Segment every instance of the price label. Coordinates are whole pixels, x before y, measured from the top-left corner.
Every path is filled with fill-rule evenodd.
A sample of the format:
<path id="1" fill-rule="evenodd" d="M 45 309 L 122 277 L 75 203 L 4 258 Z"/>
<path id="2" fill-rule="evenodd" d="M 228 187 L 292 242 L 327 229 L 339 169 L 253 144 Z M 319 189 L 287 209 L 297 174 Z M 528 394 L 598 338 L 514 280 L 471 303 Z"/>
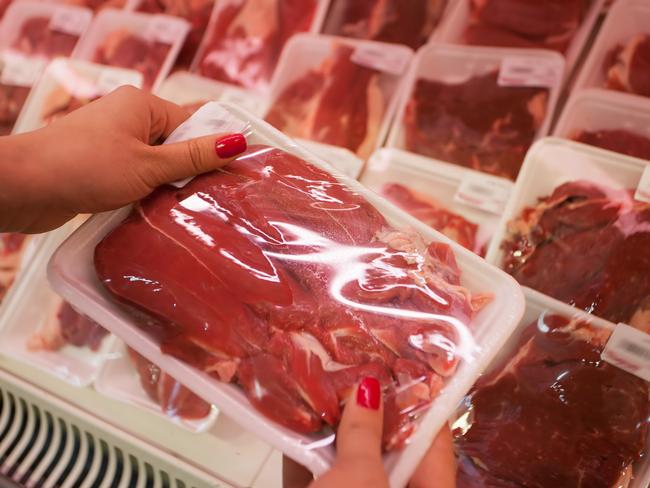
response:
<path id="1" fill-rule="evenodd" d="M 468 173 L 462 180 L 460 185 L 454 197 L 454 201 L 475 208 L 498 215 L 502 214 L 510 196 L 512 190 L 513 184 L 509 182 L 488 178 L 481 175 Z"/>
<path id="2" fill-rule="evenodd" d="M 5 52 L 2 57 L 3 62 L 2 71 L 0 75 L 0 83 L 5 85 L 29 87 L 33 86 L 40 76 L 45 68 L 46 64 L 46 60 L 29 57 L 23 55 L 15 52 Z"/>
<path id="3" fill-rule="evenodd" d="M 49 30 L 51 30 L 79 36 L 85 31 L 91 19 L 91 15 L 86 11 L 69 8 L 59 8 L 54 13 L 49 22 Z"/>
<path id="4" fill-rule="evenodd" d="M 635 199 L 642 202 L 650 203 L 650 165 L 646 166 L 634 196 Z"/>
<path id="5" fill-rule="evenodd" d="M 218 101 L 232 104 L 238 106 L 255 114 L 263 113 L 263 108 L 265 104 L 261 99 L 254 95 L 240 90 L 229 88 L 225 88 L 223 92 L 219 96 Z"/>
<path id="6" fill-rule="evenodd" d="M 602 359 L 610 364 L 637 376 L 647 381 L 650 381 L 650 335 L 637 329 L 625 324 L 618 324 L 615 329 L 601 355 Z"/>
<path id="7" fill-rule="evenodd" d="M 386 47 L 366 46 L 361 46 L 356 49 L 352 55 L 351 61 L 359 65 L 379 71 L 388 73 L 394 75 L 401 75 L 406 69 L 411 58 L 403 52 L 397 51 Z"/>
<path id="8" fill-rule="evenodd" d="M 96 90 L 99 95 L 104 95 L 122 86 L 131 85 L 138 88 L 142 86 L 142 75 L 139 73 L 126 70 L 104 69 L 99 75 L 96 82 Z"/>
<path id="9" fill-rule="evenodd" d="M 561 65 L 554 61 L 541 58 L 532 58 L 511 56 L 503 59 L 499 73 L 498 82 L 498 86 L 554 87 L 559 85 L 562 80 L 562 70 Z"/>
<path id="10" fill-rule="evenodd" d="M 188 26 L 187 22 L 179 19 L 172 19 L 162 16 L 154 16 L 149 23 L 148 23 L 144 33 L 144 37 L 149 40 L 171 45 L 178 41 L 182 41 L 187 34 Z"/>

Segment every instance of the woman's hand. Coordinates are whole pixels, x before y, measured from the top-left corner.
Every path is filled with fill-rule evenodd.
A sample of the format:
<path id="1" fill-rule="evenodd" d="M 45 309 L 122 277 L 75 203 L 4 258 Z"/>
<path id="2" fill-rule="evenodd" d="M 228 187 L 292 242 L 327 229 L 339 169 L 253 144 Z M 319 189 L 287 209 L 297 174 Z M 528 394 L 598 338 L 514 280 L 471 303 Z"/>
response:
<path id="1" fill-rule="evenodd" d="M 143 198 L 160 185 L 213 170 L 225 164 L 246 149 L 246 139 L 240 134 L 222 134 L 164 146 L 155 146 L 191 115 L 184 108 L 132 87 L 122 87 L 110 94 L 54 122 L 47 127 L 30 133 L 0 138 L 0 231 L 39 232 L 53 229 L 80 213 L 93 213 L 115 209 Z"/>
<path id="2" fill-rule="evenodd" d="M 383 406 L 379 382 L 373 378 L 366 378 L 358 386 L 353 396 L 347 401 L 337 433 L 337 457 L 332 469 L 314 482 L 311 475 L 306 469 L 285 457 L 283 461 L 283 472 L 284 488 L 303 488 L 308 485 L 312 488 L 340 488 L 344 487 L 367 488 L 388 488 L 388 479 L 382 465 L 381 450 L 383 415 Z M 424 457 L 409 484 L 409 488 L 454 488 L 456 480 L 456 464 L 450 428 L 444 427 L 438 435 Z"/>

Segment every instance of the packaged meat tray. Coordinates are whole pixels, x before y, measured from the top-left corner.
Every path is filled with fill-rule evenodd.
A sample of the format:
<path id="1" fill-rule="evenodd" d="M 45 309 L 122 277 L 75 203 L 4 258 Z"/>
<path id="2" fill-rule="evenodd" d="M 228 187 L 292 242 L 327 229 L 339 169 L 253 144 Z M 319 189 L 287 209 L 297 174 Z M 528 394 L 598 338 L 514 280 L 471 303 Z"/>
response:
<path id="1" fill-rule="evenodd" d="M 218 101 L 235 104 L 258 116 L 264 115 L 267 103 L 265 98 L 259 94 L 184 71 L 176 71 L 162 82 L 156 93 L 159 96 L 180 105 L 185 106 L 193 110 L 198 110 L 201 106 L 210 101 Z"/>
<path id="2" fill-rule="evenodd" d="M 12 292 L 3 305 L 0 317 L 0 349 L 1 353 L 44 371 L 75 386 L 82 387 L 90 385 L 97 375 L 102 364 L 106 358 L 113 339 L 103 327 L 79 313 L 52 291 L 47 282 L 46 267 L 52 253 L 72 229 L 71 223 L 60 229 L 44 236 L 29 263 L 20 274 Z"/>
<path id="3" fill-rule="evenodd" d="M 365 186 L 383 196 L 389 201 L 466 248 L 480 255 L 485 255 L 490 239 L 497 227 L 503 207 L 513 187 L 512 183 L 495 177 L 480 175 L 482 181 L 490 190 L 494 184 L 502 198 L 500 208 L 486 209 L 486 206 L 464 196 L 461 191 L 465 183 L 474 181 L 475 172 L 403 151 L 384 148 L 374 153 L 368 162 L 360 182 Z"/>
<path id="4" fill-rule="evenodd" d="M 13 284 L 17 274 L 29 261 L 40 239 L 17 233 L 0 233 L 0 303 L 1 305 Z"/>
<path id="5" fill-rule="evenodd" d="M 50 63 L 30 93 L 14 127 L 13 133 L 23 133 L 41 128 L 123 85 L 131 85 L 138 88 L 142 87 L 142 74 L 136 71 L 117 68 L 76 60 L 59 58 Z"/>
<path id="6" fill-rule="evenodd" d="M 88 9 L 51 3 L 31 2 L 25 1 L 12 4 L 0 25 L 0 56 L 3 60 L 0 75 L 0 135 L 5 135 L 10 133 L 25 102 L 31 87 L 38 80 L 49 58 L 57 56 L 69 56 L 73 51 L 80 37 L 91 21 L 92 13 Z"/>
<path id="7" fill-rule="evenodd" d="M 206 77 L 258 91 L 266 91 L 268 87 L 285 44 L 293 35 L 301 32 L 316 31 L 327 4 L 327 0 L 227 0 L 216 2 L 207 30 L 192 66 L 192 71 Z"/>
<path id="8" fill-rule="evenodd" d="M 383 143 L 395 110 L 402 81 L 412 57 L 412 52 L 408 47 L 370 41 L 356 40 L 317 35 L 302 34 L 294 37 L 287 45 L 283 53 L 271 87 L 270 107 L 265 117 L 266 121 L 290 136 L 347 148 L 364 160 Z"/>
<path id="9" fill-rule="evenodd" d="M 394 43 L 406 45 L 415 50 L 427 43 L 436 28 L 439 24 L 448 6 L 454 3 L 447 0 L 330 0 L 329 6 L 322 30 L 324 34 Z"/>
<path id="10" fill-rule="evenodd" d="M 458 488 L 474 488 L 479 486 L 594 487 L 645 488 L 650 480 L 648 465 L 648 417 L 650 413 L 648 382 L 602 360 L 601 353 L 616 326 L 526 288 L 526 312 L 519 326 L 499 355 L 465 398 L 452 422 L 458 457 Z"/>
<path id="11" fill-rule="evenodd" d="M 650 97 L 650 4 L 644 0 L 619 0 L 613 5 L 604 22 L 577 79 L 574 90 L 589 88 L 604 88 L 631 93 L 636 95 Z"/>
<path id="12" fill-rule="evenodd" d="M 443 423 L 518 322 L 523 311 L 522 292 L 511 278 L 335 170 L 271 127 L 235 106 L 207 103 L 166 141 L 224 132 L 246 132 L 250 150 L 225 170 L 199 177 L 186 184 L 167 187 L 135 207 L 93 217 L 58 250 L 48 267 L 52 285 L 78 308 L 105 325 L 129 345 L 221 411 L 319 475 L 334 461 L 334 433 L 328 425 L 337 425 L 341 400 L 359 378 L 370 374 L 382 380 L 386 391 L 385 460 L 392 486 L 404 486 Z M 128 272 L 131 251 L 142 257 L 161 256 L 156 235 L 143 228 L 139 212 L 158 207 L 171 194 L 175 202 L 184 202 L 200 211 L 185 218 L 180 206 L 172 210 L 172 219 L 202 239 L 182 238 L 201 259 L 219 257 L 220 265 L 197 264 L 191 255 L 171 249 L 173 266 L 163 273 L 178 271 L 191 280 L 177 287 L 162 276 L 149 275 L 147 262 Z M 149 299 L 188 291 L 208 296 L 205 302 L 181 297 L 145 304 L 150 289 Z M 195 189 L 208 184 L 209 198 L 220 208 L 202 205 Z M 123 292 L 120 303 L 139 301 L 138 308 L 122 308 L 110 297 Z M 175 332 L 165 323 L 176 311 L 182 315 L 173 319 L 182 329 Z M 139 229 L 155 241 L 125 235 Z M 208 224 L 217 226 L 220 244 L 216 244 Z M 205 253 L 212 245 L 224 246 L 219 253 Z M 223 186 L 217 191 L 209 191 L 210 181 Z M 143 254 L 136 250 L 138 241 L 148 249 Z M 222 221 L 218 215 L 232 215 L 233 222 Z M 337 328 L 340 318 L 347 322 L 343 329 Z M 117 244 L 123 238 L 130 240 L 127 246 Z M 162 225 L 163 211 L 154 220 Z M 128 285 L 119 275 L 131 277 Z M 222 301 L 214 297 L 230 294 Z"/>
<path id="13" fill-rule="evenodd" d="M 589 89 L 580 91 L 574 94 L 563 110 L 562 115 L 554 130 L 554 136 L 570 139 L 646 160 L 650 160 L 650 100 L 642 99 L 628 94 L 599 89 Z"/>
<path id="14" fill-rule="evenodd" d="M 297 139 L 296 142 L 305 147 L 305 149 L 321 159 L 329 162 L 336 170 L 349 177 L 354 179 L 358 179 L 364 167 L 364 162 L 356 155 L 348 149 L 303 139 Z"/>
<path id="15" fill-rule="evenodd" d="M 515 181 L 527 150 L 534 140 L 547 134 L 558 96 L 564 67 L 564 60 L 560 55 L 551 51 L 526 49 L 494 48 L 430 44 L 418 51 L 403 90 L 401 102 L 387 145 Z"/>
<path id="16" fill-rule="evenodd" d="M 143 88 L 154 91 L 170 71 L 183 44 L 190 26 L 186 20 L 162 14 L 149 14 L 111 9 L 105 9 L 97 14 L 88 32 L 81 40 L 74 56 L 77 59 L 120 68 L 135 70 L 143 74 Z"/>
<path id="17" fill-rule="evenodd" d="M 590 36 L 603 5 L 603 0 L 456 0 L 434 35 L 434 41 L 496 47 L 512 47 L 546 49 L 552 49 L 566 56 L 568 70 L 572 69 Z"/>
<path id="18" fill-rule="evenodd" d="M 623 322 L 645 331 L 650 330 L 650 203 L 641 199 L 643 173 L 648 166 L 645 161 L 570 141 L 547 139 L 537 143 L 530 151 L 487 256 L 488 261 L 500 266 L 515 277 L 522 284 L 615 323 Z"/>
<path id="19" fill-rule="evenodd" d="M 205 432 L 213 425 L 218 415 L 217 409 L 195 395 L 159 368 L 117 339 L 111 350 L 109 357 L 104 364 L 94 384 L 95 389 L 105 396 L 145 410 L 159 417 L 165 418 L 177 425 L 193 433 Z"/>

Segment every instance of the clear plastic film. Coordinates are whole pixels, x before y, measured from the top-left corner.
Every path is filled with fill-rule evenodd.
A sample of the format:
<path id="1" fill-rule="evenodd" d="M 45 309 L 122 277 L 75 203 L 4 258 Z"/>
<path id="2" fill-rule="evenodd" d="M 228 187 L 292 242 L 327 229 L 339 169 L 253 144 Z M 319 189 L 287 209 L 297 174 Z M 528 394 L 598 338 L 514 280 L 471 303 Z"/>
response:
<path id="1" fill-rule="evenodd" d="M 594 486 L 626 488 L 647 486 L 650 470 L 647 462 L 649 402 L 648 382 L 602 360 L 601 355 L 615 325 L 588 315 L 533 291 L 526 290 L 527 309 L 520 325 L 500 354 L 466 397 L 454 418 L 453 428 L 458 458 L 458 488 L 485 486 L 583 487 Z"/>
<path id="2" fill-rule="evenodd" d="M 412 0 L 405 2 L 398 0 L 378 1 L 331 0 L 322 31 L 326 34 L 407 45 L 415 50 L 427 43 L 447 7 L 447 0 Z"/>
<path id="3" fill-rule="evenodd" d="M 650 331 L 650 203 L 641 196 L 642 176 L 647 164 L 642 161 L 566 141 L 543 140 L 529 152 L 525 166 L 501 225 L 500 231 L 488 254 L 488 260 L 501 266 L 522 284 L 615 323 L 623 322 L 646 332 Z"/>
<path id="4" fill-rule="evenodd" d="M 215 3 L 210 23 L 199 52 L 193 64 L 193 70 L 205 77 L 259 91 L 268 88 L 275 68 L 285 43 L 296 33 L 310 31 L 323 0 L 231 0 Z"/>
<path id="5" fill-rule="evenodd" d="M 169 138 L 168 143 L 215 133 L 242 132 L 248 138 L 249 150 L 225 169 L 163 188 L 131 209 L 93 219 L 59 249 L 51 263 L 50 276 L 58 291 L 106 325 L 133 348 L 205 399 L 317 473 L 322 473 L 333 459 L 335 432 L 345 400 L 356 383 L 365 376 L 377 377 L 383 386 L 385 406 L 384 449 L 396 486 L 403 484 L 454 407 L 518 319 L 522 304 L 517 286 L 508 277 L 334 170 L 264 123 L 234 107 L 211 103 L 202 108 Z M 499 322 L 498 331 L 486 331 Z"/>
<path id="6" fill-rule="evenodd" d="M 292 39 L 283 53 L 272 87 L 271 105 L 265 117 L 266 121 L 290 136 L 347 148 L 364 160 L 379 146 L 385 137 L 395 106 L 401 80 L 412 57 L 412 51 L 404 46 L 310 35 L 301 35 Z"/>

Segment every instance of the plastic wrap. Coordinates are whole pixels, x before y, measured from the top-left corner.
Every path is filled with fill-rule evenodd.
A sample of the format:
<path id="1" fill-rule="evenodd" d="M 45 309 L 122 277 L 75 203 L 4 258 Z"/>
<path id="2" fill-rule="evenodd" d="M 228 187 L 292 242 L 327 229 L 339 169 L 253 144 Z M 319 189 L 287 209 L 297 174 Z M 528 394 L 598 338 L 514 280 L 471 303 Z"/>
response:
<path id="1" fill-rule="evenodd" d="M 447 7 L 447 0 L 411 0 L 407 1 L 393 0 L 386 1 L 380 0 L 331 0 L 322 31 L 326 34 L 401 44 L 406 45 L 416 50 L 427 42 L 441 19 Z"/>
<path id="2" fill-rule="evenodd" d="M 216 2 L 208 29 L 192 67 L 192 71 L 213 79 L 261 91 L 267 88 L 286 42 L 296 33 L 309 31 L 317 19 L 319 10 L 324 6 L 323 0 L 227 0 Z"/>
<path id="3" fill-rule="evenodd" d="M 334 451 L 332 430 L 340 416 L 340 401 L 359 378 L 371 374 L 382 381 L 385 391 L 385 432 L 386 463 L 393 486 L 402 486 L 455 406 L 519 320 L 523 305 L 520 291 L 512 279 L 347 178 L 330 174 L 333 170 L 269 126 L 233 106 L 208 104 L 178 129 L 167 142 L 225 131 L 246 132 L 250 150 L 227 168 L 192 180 L 184 187 L 165 187 L 133 208 L 94 217 L 59 249 L 50 263 L 50 281 L 71 302 L 118 334 L 126 343 L 234 419 L 320 475 L 332 463 Z M 131 307 L 121 308 L 114 299 Z"/>
<path id="4" fill-rule="evenodd" d="M 650 475 L 647 460 L 649 403 L 647 382 L 602 360 L 601 354 L 615 325 L 579 312 L 572 308 L 527 289 L 527 309 L 521 324 L 501 353 L 463 402 L 453 424 L 459 462 L 458 487 L 499 486 L 641 488 L 647 486 Z"/>
<path id="5" fill-rule="evenodd" d="M 412 51 L 403 46 L 304 34 L 293 38 L 284 50 L 271 90 L 271 106 L 265 117 L 267 121 L 290 136 L 347 148 L 365 160 L 384 140 L 397 100 L 400 83 L 412 57 Z"/>
<path id="6" fill-rule="evenodd" d="M 120 68 L 136 70 L 143 75 L 143 88 L 155 90 L 170 71 L 187 35 L 190 26 L 186 20 L 161 14 L 148 14 L 110 9 L 104 9 L 96 16 L 89 31 L 81 40 L 78 48 L 75 52 L 74 58 Z"/>
<path id="7" fill-rule="evenodd" d="M 27 235 L 15 233 L 0 233 L 0 304 L 14 281 L 17 272 L 22 262 L 23 257 L 28 239 Z"/>
<path id="8" fill-rule="evenodd" d="M 581 90 L 574 95 L 564 108 L 562 115 L 554 130 L 554 136 L 569 138 L 577 141 L 635 157 L 650 160 L 650 101 L 626 94 L 599 89 Z"/>
<path id="9" fill-rule="evenodd" d="M 535 139 L 547 133 L 559 91 L 564 65 L 562 57 L 551 51 L 453 46 L 438 44 L 431 44 L 419 50 L 406 85 L 402 103 L 389 140 L 389 145 L 437 159 L 505 178 L 515 179 L 529 147 Z M 506 67 L 519 66 L 529 71 L 532 66 L 543 66 L 544 77 L 527 76 L 513 82 L 503 76 Z"/>
<path id="10" fill-rule="evenodd" d="M 650 331 L 650 204 L 636 199 L 646 162 L 568 141 L 548 139 L 537 144 L 528 154 L 525 166 L 488 254 L 488 260 L 499 264 L 522 284 L 613 322 L 623 322 L 645 331 Z"/>
<path id="11" fill-rule="evenodd" d="M 152 363 L 131 349 L 127 348 L 121 341 L 116 341 L 113 346 L 109 358 L 104 364 L 94 384 L 96 390 L 107 397 L 144 409 L 158 416 L 164 417 L 179 426 L 194 433 L 204 432 L 213 425 L 218 415 L 217 409 L 195 395 Z"/>
<path id="12" fill-rule="evenodd" d="M 56 59 L 50 63 L 37 83 L 33 88 L 14 127 L 14 133 L 22 133 L 38 129 L 104 95 L 123 85 L 130 85 L 140 88 L 142 84 L 142 75 L 136 71 L 114 68 L 78 60 Z"/>

